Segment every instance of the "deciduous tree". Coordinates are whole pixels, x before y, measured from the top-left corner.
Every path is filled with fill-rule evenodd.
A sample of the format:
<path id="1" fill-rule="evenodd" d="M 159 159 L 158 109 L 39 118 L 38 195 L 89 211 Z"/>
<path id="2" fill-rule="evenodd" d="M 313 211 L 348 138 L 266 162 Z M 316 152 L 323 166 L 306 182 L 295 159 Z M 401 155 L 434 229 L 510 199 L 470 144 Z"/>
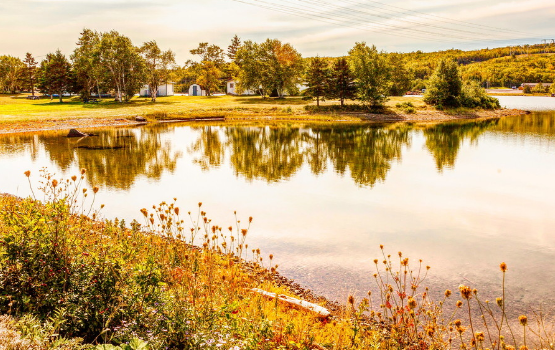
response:
<path id="1" fill-rule="evenodd" d="M 155 41 L 151 41 L 143 44 L 141 48 L 141 53 L 144 59 L 146 68 L 145 71 L 147 83 L 148 84 L 152 102 L 156 102 L 156 99 L 159 87 L 161 83 L 167 83 L 170 75 L 172 65 L 175 64 L 175 54 L 170 50 L 162 52 Z"/>
<path id="2" fill-rule="evenodd" d="M 218 45 L 210 45 L 205 42 L 199 44 L 198 48 L 191 50 L 191 54 L 196 55 L 200 57 L 200 63 L 193 62 L 190 67 L 197 72 L 197 83 L 205 88 L 207 97 L 220 87 L 222 82 L 220 79 L 222 77 L 223 73 L 222 69 L 225 62 L 224 59 L 224 52 Z"/>
<path id="3" fill-rule="evenodd" d="M 18 58 L 11 56 L 7 56 L 3 55 L 5 56 L 0 56 L 0 91 L 15 94 L 19 88 L 21 82 L 20 77 L 25 68 L 25 64 Z"/>
<path id="4" fill-rule="evenodd" d="M 81 87 L 80 91 L 82 98 L 87 99 L 91 96 L 92 91 L 96 88 L 97 95 L 100 97 L 100 85 L 105 71 L 104 66 L 100 64 L 100 44 L 101 34 L 95 31 L 88 29 L 84 29 L 77 43 L 77 47 L 71 56 L 75 75 L 77 82 Z"/>
<path id="5" fill-rule="evenodd" d="M 128 100 L 138 91 L 145 81 L 145 64 L 143 59 L 139 53 L 139 49 L 134 46 L 129 38 L 122 35 L 115 31 L 102 34 L 99 47 L 100 59 L 100 63 L 106 70 L 107 75 L 116 93 L 116 99 L 120 102 Z"/>
<path id="6" fill-rule="evenodd" d="M 372 108 L 380 107 L 386 102 L 388 98 L 390 75 L 390 70 L 386 59 L 383 54 L 379 53 L 375 46 L 369 47 L 363 42 L 355 45 L 349 52 L 349 62 L 355 78 L 355 83 L 357 90 L 357 98 Z"/>

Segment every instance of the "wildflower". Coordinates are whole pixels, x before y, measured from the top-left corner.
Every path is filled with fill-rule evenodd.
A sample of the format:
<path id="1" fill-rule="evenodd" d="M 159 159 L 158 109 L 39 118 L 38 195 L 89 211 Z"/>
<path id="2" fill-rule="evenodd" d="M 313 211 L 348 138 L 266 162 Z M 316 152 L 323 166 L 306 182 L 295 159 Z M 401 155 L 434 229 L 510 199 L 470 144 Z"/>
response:
<path id="1" fill-rule="evenodd" d="M 475 335 L 476 340 L 479 342 L 483 342 L 485 339 L 484 333 L 482 332 L 476 332 Z"/>
<path id="2" fill-rule="evenodd" d="M 84 168 L 82 168 L 81 171 L 81 175 L 84 175 L 86 173 L 86 169 Z"/>
<path id="3" fill-rule="evenodd" d="M 462 307 L 463 304 L 462 301 L 458 300 L 456 303 L 456 305 L 458 308 Z"/>
<path id="4" fill-rule="evenodd" d="M 74 174 L 71 178 L 71 180 L 75 182 L 77 178 Z"/>
<path id="5" fill-rule="evenodd" d="M 460 327 L 462 323 L 460 319 L 456 319 L 454 322 L 454 324 L 456 327 Z"/>
<path id="6" fill-rule="evenodd" d="M 527 324 L 527 317 L 524 315 L 522 315 L 518 317 L 518 319 L 520 323 L 522 326 L 526 326 Z"/>
<path id="7" fill-rule="evenodd" d="M 471 295 L 472 291 L 470 287 L 464 285 L 460 285 L 459 288 L 461 295 L 464 299 L 468 299 L 467 300 L 471 298 Z"/>
<path id="8" fill-rule="evenodd" d="M 451 290 L 447 289 L 444 294 L 445 294 L 446 299 L 447 298 L 450 297 L 451 293 L 452 294 Z"/>
<path id="9" fill-rule="evenodd" d="M 433 336 L 435 332 L 435 327 L 432 325 L 430 325 L 426 327 L 426 332 L 429 337 L 433 337 Z"/>
<path id="10" fill-rule="evenodd" d="M 378 259 L 374 259 L 374 262 L 377 266 L 378 262 Z"/>
<path id="11" fill-rule="evenodd" d="M 179 207 L 175 207 L 174 210 L 175 214 L 178 215 L 179 215 L 179 210 L 180 212 Z"/>
<path id="12" fill-rule="evenodd" d="M 270 254 L 269 257 L 270 260 L 274 259 L 273 258 L 273 254 Z"/>
<path id="13" fill-rule="evenodd" d="M 100 189 L 96 186 L 94 187 L 93 188 L 93 192 L 95 195 L 98 191 Z"/>
<path id="14" fill-rule="evenodd" d="M 415 309 L 417 307 L 417 303 L 415 299 L 413 297 L 409 297 L 408 300 L 408 305 L 410 309 Z"/>
<path id="15" fill-rule="evenodd" d="M 202 206 L 202 202 L 199 202 L 198 205 L 200 208 Z"/>
<path id="16" fill-rule="evenodd" d="M 242 229 L 241 231 L 243 236 L 246 236 L 247 232 L 247 230 L 246 229 Z"/>
<path id="17" fill-rule="evenodd" d="M 251 223 L 253 219 L 252 217 L 253 216 L 249 217 L 249 223 Z"/>
<path id="18" fill-rule="evenodd" d="M 27 176 L 25 177 L 30 177 L 30 173 L 32 173 L 28 170 L 23 173 Z"/>
<path id="19" fill-rule="evenodd" d="M 503 262 L 500 264 L 500 268 L 502 272 L 506 272 L 508 268 L 507 269 L 507 264 L 504 262 Z"/>
<path id="20" fill-rule="evenodd" d="M 352 305 L 354 305 L 355 300 L 353 299 L 355 298 L 351 295 L 349 295 L 348 299 L 348 303 Z"/>
<path id="21" fill-rule="evenodd" d="M 496 297 L 496 302 L 499 307 L 502 308 L 503 306 L 503 298 L 499 297 L 497 299 Z"/>
<path id="22" fill-rule="evenodd" d="M 55 187 L 53 188 L 57 187 L 58 183 L 58 181 L 54 179 L 53 181 L 52 179 L 52 187 Z"/>
<path id="23" fill-rule="evenodd" d="M 523 345 L 518 349 L 523 350 L 528 350 L 528 347 L 524 345 Z"/>

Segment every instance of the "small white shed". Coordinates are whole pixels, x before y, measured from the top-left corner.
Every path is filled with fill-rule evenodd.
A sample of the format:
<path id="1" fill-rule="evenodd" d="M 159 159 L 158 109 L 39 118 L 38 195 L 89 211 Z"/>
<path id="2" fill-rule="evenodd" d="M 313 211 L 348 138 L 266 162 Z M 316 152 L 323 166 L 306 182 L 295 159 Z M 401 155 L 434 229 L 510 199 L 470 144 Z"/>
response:
<path id="1" fill-rule="evenodd" d="M 190 86 L 188 94 L 190 96 L 204 96 L 206 95 L 206 91 L 202 89 L 200 85 L 196 84 L 194 84 Z"/>
<path id="2" fill-rule="evenodd" d="M 166 96 L 173 96 L 174 94 L 174 84 L 173 82 L 170 82 L 159 85 L 157 93 L 157 97 Z M 144 85 L 141 89 L 139 95 L 142 97 L 151 97 L 151 93 L 149 87 L 149 85 Z"/>

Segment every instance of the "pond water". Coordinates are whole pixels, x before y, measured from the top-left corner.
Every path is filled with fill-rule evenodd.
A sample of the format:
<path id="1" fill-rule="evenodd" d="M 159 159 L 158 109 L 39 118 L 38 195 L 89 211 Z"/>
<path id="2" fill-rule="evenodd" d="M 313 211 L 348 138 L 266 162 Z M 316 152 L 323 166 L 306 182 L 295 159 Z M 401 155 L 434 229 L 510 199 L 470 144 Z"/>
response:
<path id="1" fill-rule="evenodd" d="M 494 96 L 498 98 L 502 107 L 519 109 L 531 111 L 551 111 L 555 110 L 555 97 L 537 96 Z"/>
<path id="2" fill-rule="evenodd" d="M 392 255 L 402 252 L 413 261 L 420 259 L 432 267 L 426 282 L 435 295 L 448 288 L 454 290 L 462 283 L 477 287 L 489 300 L 499 296 L 501 280 L 499 264 L 504 261 L 509 265 L 507 302 L 511 303 L 515 314 L 541 302 L 553 311 L 555 275 L 555 114 L 550 112 L 486 121 L 463 121 L 424 126 L 405 124 L 382 125 L 264 126 L 248 125 L 228 126 L 200 124 L 169 124 L 95 131 L 99 136 L 79 140 L 64 138 L 65 133 L 46 133 L 0 136 L 0 192 L 29 196 L 29 187 L 23 172 L 30 169 L 35 180 L 41 167 L 67 178 L 86 167 L 90 184 L 101 188 L 96 202 L 107 204 L 103 212 L 107 218 L 141 219 L 140 209 L 177 197 L 180 209 L 195 211 L 199 201 L 215 224 L 225 227 L 234 223 L 234 209 L 240 219 L 254 218 L 248 241 L 250 247 L 259 247 L 265 255 L 272 253 L 281 273 L 328 297 L 343 301 L 349 293 L 361 294 L 373 288 L 373 259 L 380 257 L 380 243 Z M 112 150 L 91 150 L 77 146 L 123 146 Z"/>

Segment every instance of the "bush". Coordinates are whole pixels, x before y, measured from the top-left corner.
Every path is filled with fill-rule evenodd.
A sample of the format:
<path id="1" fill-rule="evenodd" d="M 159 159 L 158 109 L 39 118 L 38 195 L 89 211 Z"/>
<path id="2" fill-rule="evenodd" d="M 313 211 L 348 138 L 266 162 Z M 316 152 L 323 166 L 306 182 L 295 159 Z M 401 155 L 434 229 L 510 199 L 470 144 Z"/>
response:
<path id="1" fill-rule="evenodd" d="M 527 94 L 531 94 L 532 93 L 532 89 L 529 85 L 525 85 L 523 88 L 523 93 Z"/>
<path id="2" fill-rule="evenodd" d="M 487 95 L 486 91 L 480 86 L 478 82 L 474 81 L 467 81 L 464 85 L 461 93 L 460 100 L 460 105 L 464 107 L 474 108 L 495 109 L 501 108 L 500 104 L 498 99 Z"/>
<path id="3" fill-rule="evenodd" d="M 538 83 L 531 91 L 533 93 L 539 93 L 541 94 L 546 93 L 550 90 L 549 89 L 548 87 L 543 85 L 542 83 Z"/>
<path id="4" fill-rule="evenodd" d="M 425 103 L 441 107 L 456 107 L 460 106 L 460 97 L 462 89 L 462 79 L 459 72 L 458 65 L 453 59 L 444 58 L 439 63 L 437 67 L 427 84 L 427 89 L 423 99 Z"/>
<path id="5" fill-rule="evenodd" d="M 404 102 L 402 103 L 398 103 L 396 104 L 396 108 L 403 110 L 404 112 L 408 114 L 412 114 L 416 113 L 416 109 L 412 102 Z"/>

